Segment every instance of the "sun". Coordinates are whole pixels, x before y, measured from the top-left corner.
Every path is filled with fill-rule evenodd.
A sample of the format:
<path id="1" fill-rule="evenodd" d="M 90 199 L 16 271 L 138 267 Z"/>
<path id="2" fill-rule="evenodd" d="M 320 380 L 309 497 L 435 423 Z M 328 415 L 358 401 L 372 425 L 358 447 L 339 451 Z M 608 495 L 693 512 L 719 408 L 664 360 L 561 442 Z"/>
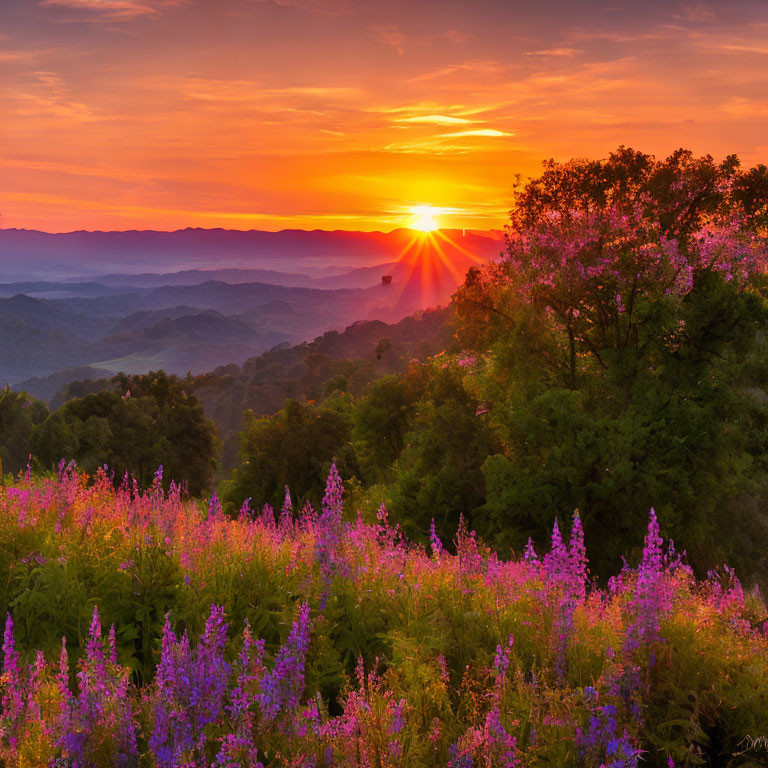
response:
<path id="1" fill-rule="evenodd" d="M 421 205 L 411 208 L 412 217 L 410 227 L 423 232 L 432 232 L 439 229 L 438 216 L 442 210 L 429 205 Z"/>

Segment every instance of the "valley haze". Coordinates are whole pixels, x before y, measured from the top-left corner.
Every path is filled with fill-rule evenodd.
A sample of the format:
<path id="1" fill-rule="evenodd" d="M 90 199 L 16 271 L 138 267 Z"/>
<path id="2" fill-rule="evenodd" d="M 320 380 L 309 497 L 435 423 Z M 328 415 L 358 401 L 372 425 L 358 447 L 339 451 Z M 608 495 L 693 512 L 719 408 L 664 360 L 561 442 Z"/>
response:
<path id="1" fill-rule="evenodd" d="M 50 377 L 62 385 L 75 378 L 108 376 L 121 372 L 136 374 L 159 369 L 178 374 L 201 373 L 229 363 L 239 364 L 275 346 L 308 341 L 330 330 L 340 330 L 360 320 L 396 322 L 418 310 L 446 304 L 470 267 L 497 258 L 504 245 L 501 233 L 454 230 L 423 233 L 407 229 L 379 232 L 285 230 L 277 232 L 189 228 L 172 232 L 150 231 L 49 233 L 22 229 L 0 229 L 0 383 L 27 387 L 31 379 Z"/>

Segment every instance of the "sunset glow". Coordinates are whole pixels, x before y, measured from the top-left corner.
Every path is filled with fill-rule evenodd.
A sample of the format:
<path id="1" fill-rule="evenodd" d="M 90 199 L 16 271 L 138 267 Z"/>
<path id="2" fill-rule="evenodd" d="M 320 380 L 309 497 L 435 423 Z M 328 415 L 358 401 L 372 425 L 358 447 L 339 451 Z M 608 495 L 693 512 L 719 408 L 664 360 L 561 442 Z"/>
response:
<path id="1" fill-rule="evenodd" d="M 662 157 L 681 146 L 720 157 L 736 152 L 746 165 L 767 160 L 768 6 L 740 0 L 729 2 L 570 3 L 424 2 L 415 9 L 404 0 L 381 3 L 346 0 L 116 0 L 5 0 L 0 11 L 0 215 L 0 226 L 50 230 L 212 227 L 279 230 L 284 228 L 386 230 L 412 225 L 400 201 L 427 201 L 441 211 L 439 227 L 477 229 L 500 228 L 506 222 L 517 178 L 537 175 L 545 158 L 602 157 L 622 143 Z"/>

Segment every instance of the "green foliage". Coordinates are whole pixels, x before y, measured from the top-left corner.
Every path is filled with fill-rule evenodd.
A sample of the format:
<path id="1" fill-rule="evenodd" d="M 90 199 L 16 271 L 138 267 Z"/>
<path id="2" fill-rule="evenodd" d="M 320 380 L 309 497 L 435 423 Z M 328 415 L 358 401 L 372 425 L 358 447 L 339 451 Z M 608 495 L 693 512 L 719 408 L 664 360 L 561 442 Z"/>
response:
<path id="1" fill-rule="evenodd" d="M 358 321 L 341 332 L 330 330 L 312 341 L 292 346 L 283 344 L 243 363 L 242 367 L 232 365 L 192 378 L 191 386 L 217 425 L 223 444 L 221 465 L 228 473 L 237 465 L 238 435 L 248 424 L 243 414 L 252 411 L 256 417 L 273 414 L 282 408 L 287 398 L 322 400 L 339 392 L 362 396 L 371 382 L 388 375 L 405 373 L 412 358 L 422 358 L 440 351 L 449 343 L 453 334 L 450 311 L 445 307 L 420 312 L 391 325 L 378 321 Z"/>
<path id="2" fill-rule="evenodd" d="M 370 482 L 375 482 L 384 478 L 395 460 L 399 457 L 405 445 L 406 435 L 410 428 L 415 412 L 415 407 L 419 392 L 412 379 L 393 376 L 387 376 L 372 383 L 365 396 L 357 403 L 353 413 L 354 426 L 353 435 L 364 478 Z"/>
<path id="3" fill-rule="evenodd" d="M 31 436 L 33 427 L 43 422 L 49 414 L 45 404 L 29 396 L 25 392 L 15 393 L 8 387 L 0 391 L 0 480 L 4 473 L 16 474 L 27 465 L 31 451 Z"/>
<path id="4" fill-rule="evenodd" d="M 433 517 L 440 535 L 448 539 L 456 529 L 459 517 L 463 513 L 474 524 L 472 513 L 482 502 L 485 496 L 485 484 L 481 468 L 484 458 L 499 449 L 498 443 L 482 418 L 477 415 L 478 401 L 462 384 L 461 377 L 452 366 L 442 367 L 441 357 L 435 363 L 413 373 L 421 382 L 423 389 L 410 430 L 405 435 L 405 445 L 394 465 L 394 475 L 387 489 L 387 498 L 393 515 L 410 536 L 424 540 Z"/>
<path id="5" fill-rule="evenodd" d="M 162 465 L 166 481 L 187 482 L 192 494 L 199 494 L 209 487 L 215 466 L 216 446 L 215 430 L 195 396 L 189 393 L 186 384 L 175 376 L 168 376 L 161 371 L 140 376 L 119 376 L 112 380 L 114 389 L 106 389 L 66 403 L 32 431 L 32 448 L 35 456 L 45 467 L 54 468 L 62 458 L 76 460 L 84 470 L 93 473 L 98 467 L 108 465 L 119 481 L 127 471 L 133 474 L 141 484 L 149 485 L 158 466 Z"/>
<path id="6" fill-rule="evenodd" d="M 608 369 L 583 372 L 575 388 L 532 381 L 527 364 L 512 366 L 508 355 L 519 361 L 520 350 L 509 350 L 503 340 L 494 347 L 493 363 L 476 377 L 472 385 L 493 404 L 489 421 L 505 449 L 483 463 L 488 497 L 477 515 L 477 529 L 497 546 L 521 548 L 529 536 L 541 539 L 557 514 L 579 508 L 588 536 L 600 543 L 593 548 L 593 564 L 598 573 L 614 572 L 629 541 L 637 541 L 649 508 L 655 506 L 662 514 L 668 534 L 689 551 L 692 562 L 702 571 L 725 560 L 754 573 L 760 565 L 729 521 L 735 500 L 761 496 L 766 479 L 766 406 L 763 389 L 768 381 L 763 337 L 768 321 L 765 303 L 753 294 L 742 292 L 716 274 L 707 274 L 700 279 L 676 311 L 677 332 L 665 320 L 665 312 L 648 313 L 648 322 L 655 322 L 654 346 L 648 341 L 641 361 L 604 354 Z M 765 526 L 757 519 L 740 521 L 765 543 Z"/>
<path id="7" fill-rule="evenodd" d="M 259 510 L 267 502 L 279 511 L 283 502 L 285 484 L 290 487 L 296 504 L 308 500 L 317 507 L 322 497 L 328 465 L 335 457 L 341 467 L 348 467 L 349 453 L 346 449 L 352 429 L 351 418 L 343 411 L 342 400 L 336 403 L 337 407 L 319 406 L 311 401 L 300 401 L 290 399 L 275 416 L 257 418 L 251 415 L 250 422 L 241 435 L 240 462 L 224 492 L 224 498 L 237 508 L 248 497 L 252 508 Z"/>

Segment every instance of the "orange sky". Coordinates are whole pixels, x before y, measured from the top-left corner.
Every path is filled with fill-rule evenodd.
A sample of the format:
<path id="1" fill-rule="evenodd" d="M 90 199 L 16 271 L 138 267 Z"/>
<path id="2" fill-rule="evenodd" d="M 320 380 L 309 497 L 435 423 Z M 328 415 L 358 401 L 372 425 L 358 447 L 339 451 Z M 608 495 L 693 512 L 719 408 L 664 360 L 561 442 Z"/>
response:
<path id="1" fill-rule="evenodd" d="M 445 226 L 484 228 L 504 225 L 516 174 L 536 175 L 543 157 L 603 156 L 621 143 L 662 156 L 680 145 L 719 157 L 735 151 L 747 165 L 768 161 L 768 4 L 760 0 L 704 3 L 567 0 L 534 3 L 511 0 L 366 0 L 1 0 L 0 11 L 0 226 L 49 230 L 211 227 L 274 229 L 297 228 L 389 229 L 409 224 L 412 206 L 430 204 L 447 209 L 439 222 Z"/>

